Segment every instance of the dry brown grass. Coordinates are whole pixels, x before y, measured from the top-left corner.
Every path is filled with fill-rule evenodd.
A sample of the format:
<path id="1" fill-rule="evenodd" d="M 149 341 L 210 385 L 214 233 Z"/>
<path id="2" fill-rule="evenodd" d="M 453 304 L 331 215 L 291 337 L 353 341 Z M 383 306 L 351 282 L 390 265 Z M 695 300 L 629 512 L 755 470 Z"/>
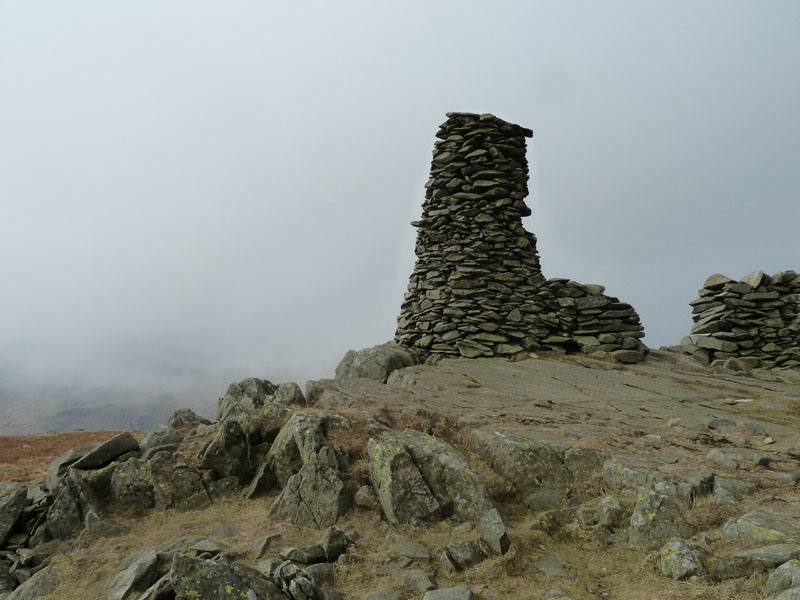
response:
<path id="1" fill-rule="evenodd" d="M 564 535 L 554 539 L 531 527 L 538 518 L 515 503 L 501 507 L 513 547 L 505 556 L 491 558 L 464 573 L 456 574 L 441 573 L 435 561 L 436 552 L 455 539 L 451 529 L 456 523 L 442 522 L 426 527 L 401 526 L 393 528 L 384 522 L 377 513 L 356 508 L 350 511 L 338 525 L 344 529 L 358 532 L 359 537 L 351 552 L 359 557 L 358 564 L 336 567 L 336 588 L 344 592 L 347 598 L 355 600 L 384 587 L 402 588 L 402 574 L 381 577 L 375 572 L 390 557 L 388 550 L 392 542 L 415 541 L 426 546 L 434 558 L 434 562 L 410 568 L 435 574 L 441 587 L 466 584 L 483 593 L 484 598 L 540 599 L 553 587 L 558 586 L 583 599 L 607 597 L 616 600 L 761 600 L 766 574 L 759 574 L 749 578 L 714 584 L 707 582 L 678 582 L 667 580 L 654 569 L 654 560 L 642 566 L 644 557 L 660 543 L 643 550 L 607 545 L 589 533 L 573 526 L 565 528 Z M 282 547 L 308 545 L 317 541 L 323 532 L 274 521 L 266 514 L 274 496 L 251 501 L 233 498 L 199 511 L 186 513 L 152 511 L 142 518 L 120 514 L 116 517 L 131 528 L 131 533 L 121 537 L 94 541 L 91 546 L 74 550 L 54 563 L 64 582 L 56 595 L 47 596 L 46 600 L 84 600 L 95 597 L 115 572 L 114 565 L 122 558 L 140 549 L 155 546 L 185 537 L 208 538 L 226 544 L 234 554 L 247 561 L 250 547 L 254 541 L 272 533 L 280 533 L 283 537 L 268 553 L 274 557 Z M 536 559 L 548 553 L 556 554 L 580 576 L 578 582 L 544 576 L 532 565 Z M 216 533 L 221 523 L 235 523 L 240 531 L 233 537 L 222 539 Z M 711 541 L 712 551 L 722 553 L 731 550 L 723 539 Z M 699 503 L 695 509 L 698 520 L 709 508 Z M 473 530 L 458 539 L 478 540 L 478 532 Z"/>

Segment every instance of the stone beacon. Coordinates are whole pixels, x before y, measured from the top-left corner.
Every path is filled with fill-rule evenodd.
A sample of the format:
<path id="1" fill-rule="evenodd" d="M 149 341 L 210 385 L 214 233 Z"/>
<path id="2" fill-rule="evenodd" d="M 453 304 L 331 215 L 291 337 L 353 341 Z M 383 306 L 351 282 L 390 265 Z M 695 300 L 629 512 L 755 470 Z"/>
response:
<path id="1" fill-rule="evenodd" d="M 800 275 L 791 269 L 768 275 L 758 270 L 737 281 L 720 274 L 711 275 L 699 291 L 699 297 L 691 302 L 694 324 L 690 334 L 681 341 L 680 349 L 693 355 L 706 365 L 733 367 L 736 371 L 757 368 L 800 368 Z"/>
<path id="2" fill-rule="evenodd" d="M 411 224 L 419 229 L 415 250 L 417 259 L 402 306 L 395 338 L 396 343 L 430 353 L 470 357 L 487 356 L 512 356 L 524 351 L 540 349 L 580 351 L 598 358 L 613 357 L 622 362 L 639 362 L 648 351 L 638 338 L 645 336 L 637 312 L 628 304 L 603 294 L 604 286 L 581 284 L 564 278 L 546 279 L 541 270 L 535 235 L 523 229 L 522 217 L 532 214 L 525 202 L 528 191 L 528 167 L 526 157 L 526 139 L 533 135 L 531 130 L 505 121 L 493 115 L 451 112 L 437 134 L 421 219 Z"/>

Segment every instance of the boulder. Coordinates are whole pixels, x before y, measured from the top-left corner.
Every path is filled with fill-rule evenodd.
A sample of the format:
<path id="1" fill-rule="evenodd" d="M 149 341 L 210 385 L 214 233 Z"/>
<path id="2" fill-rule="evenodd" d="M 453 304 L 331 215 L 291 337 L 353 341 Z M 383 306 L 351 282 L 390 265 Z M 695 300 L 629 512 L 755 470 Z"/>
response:
<path id="1" fill-rule="evenodd" d="M 270 509 L 270 515 L 300 525 L 322 528 L 332 526 L 350 507 L 350 497 L 337 471 L 331 464 L 331 460 L 323 451 L 319 455 L 313 455 L 303 466 L 297 474 L 291 477 Z"/>
<path id="2" fill-rule="evenodd" d="M 773 571 L 768 577 L 765 588 L 765 592 L 769 595 L 778 594 L 788 589 L 796 587 L 800 588 L 800 560 L 792 559 L 782 564 Z"/>
<path id="3" fill-rule="evenodd" d="M 336 379 L 344 379 L 365 378 L 385 382 L 389 375 L 395 370 L 412 366 L 417 362 L 412 351 L 394 342 L 389 342 L 359 351 L 352 350 L 348 351 L 337 367 L 335 373 Z"/>
<path id="4" fill-rule="evenodd" d="M 82 511 L 80 505 L 77 487 L 72 481 L 67 480 L 61 483 L 55 490 L 53 503 L 48 510 L 46 517 L 46 531 L 50 538 L 57 539 L 66 539 L 80 532 L 84 524 Z"/>
<path id="5" fill-rule="evenodd" d="M 212 470 L 217 480 L 228 477 L 236 477 L 242 486 L 249 482 L 251 473 L 250 468 L 249 446 L 247 437 L 238 421 L 232 419 L 224 422 L 222 427 L 217 433 L 203 454 L 202 461 L 203 468 Z"/>
<path id="6" fill-rule="evenodd" d="M 271 446 L 266 458 L 266 462 L 276 479 L 280 487 L 285 486 L 289 479 L 300 470 L 304 463 L 319 450 L 325 437 L 322 417 L 317 414 L 309 413 L 295 413 L 281 429 Z"/>
<path id="7" fill-rule="evenodd" d="M 4 546 L 8 538 L 22 514 L 24 507 L 28 504 L 27 497 L 27 488 L 21 484 L 12 482 L 12 483 L 0 491 L 0 549 Z"/>
<path id="8" fill-rule="evenodd" d="M 279 384 L 274 394 L 274 399 L 276 403 L 287 406 L 296 405 L 305 406 L 307 403 L 300 387 L 293 382 Z"/>
<path id="9" fill-rule="evenodd" d="M 48 566 L 36 573 L 29 579 L 23 583 L 7 596 L 4 600 L 34 600 L 52 593 L 57 589 L 60 584 L 60 578 L 57 572 L 53 568 Z"/>
<path id="10" fill-rule="evenodd" d="M 462 541 L 456 541 L 447 544 L 447 555 L 458 570 L 465 570 L 482 562 L 487 558 L 478 544 L 474 542 Z"/>
<path id="11" fill-rule="evenodd" d="M 493 554 L 499 556 L 504 554 L 510 549 L 510 542 L 501 517 L 497 509 L 493 508 L 483 514 L 480 523 L 480 538 L 489 548 Z"/>
<path id="12" fill-rule="evenodd" d="M 175 554 L 169 574 L 171 586 L 179 598 L 193 599 L 230 598 L 253 600 L 286 600 L 286 597 L 274 583 L 256 570 L 241 564 L 195 558 L 182 554 Z"/>
<path id="13" fill-rule="evenodd" d="M 642 488 L 640 492 L 630 520 L 630 526 L 628 536 L 628 543 L 632 546 L 644 541 L 663 539 L 674 537 L 688 538 L 696 534 L 696 529 L 683 518 L 684 509 L 667 496 Z"/>
<path id="14" fill-rule="evenodd" d="M 168 420 L 168 426 L 176 429 L 185 427 L 190 425 L 194 426 L 202 424 L 207 425 L 211 423 L 209 420 L 198 415 L 190 409 L 186 408 L 182 408 L 174 411 L 170 416 Z"/>
<path id="15" fill-rule="evenodd" d="M 410 592 L 418 594 L 427 592 L 439 588 L 436 580 L 426 573 L 422 572 L 413 572 L 405 575 L 403 581 L 403 587 Z"/>
<path id="16" fill-rule="evenodd" d="M 660 570 L 663 575 L 672 579 L 680 580 L 693 579 L 706 574 L 704 563 L 708 555 L 708 551 L 696 544 L 682 540 L 673 540 L 664 545 L 660 551 L 659 566 Z"/>
<path id="17" fill-rule="evenodd" d="M 86 447 L 74 448 L 69 450 L 54 460 L 50 465 L 47 483 L 48 490 L 52 493 L 54 493 L 59 482 L 65 477 L 70 466 L 91 451 L 95 449 L 95 446 L 84 446 Z"/>
<path id="18" fill-rule="evenodd" d="M 476 429 L 470 433 L 470 440 L 478 454 L 492 466 L 498 474 L 512 483 L 527 508 L 534 510 L 540 510 L 557 506 L 561 503 L 569 486 L 573 481 L 573 475 L 555 451 L 544 443 L 537 442 L 521 436 L 504 432 Z"/>
<path id="19" fill-rule="evenodd" d="M 125 563 L 125 566 L 104 588 L 96 600 L 127 600 L 136 592 L 145 592 L 155 581 L 155 570 L 159 555 L 155 549 L 148 549 L 142 552 L 137 552 L 134 559 Z"/>
<path id="20" fill-rule="evenodd" d="M 780 543 L 800 541 L 800 503 L 785 503 L 756 509 L 738 517 L 730 520 L 723 526 L 723 535 L 728 538 L 741 540 Z"/>
<path id="21" fill-rule="evenodd" d="M 171 427 L 159 424 L 147 433 L 145 435 L 139 443 L 140 449 L 145 451 L 154 448 L 179 444 L 183 441 L 183 436 L 175 429 Z"/>
<path id="22" fill-rule="evenodd" d="M 472 592 L 468 586 L 461 586 L 432 590 L 425 593 L 422 600 L 476 600 L 476 596 Z"/>
<path id="23" fill-rule="evenodd" d="M 107 465 L 120 456 L 129 452 L 138 452 L 139 448 L 139 444 L 136 440 L 130 433 L 124 432 L 108 440 L 73 463 L 73 468 L 85 470 L 94 469 L 98 469 Z"/>
<path id="24" fill-rule="evenodd" d="M 145 461 L 133 458 L 123 463 L 116 468 L 113 473 L 110 486 L 111 500 L 115 505 L 122 508 L 140 511 L 154 507 L 156 503 L 153 476 L 150 464 Z"/>

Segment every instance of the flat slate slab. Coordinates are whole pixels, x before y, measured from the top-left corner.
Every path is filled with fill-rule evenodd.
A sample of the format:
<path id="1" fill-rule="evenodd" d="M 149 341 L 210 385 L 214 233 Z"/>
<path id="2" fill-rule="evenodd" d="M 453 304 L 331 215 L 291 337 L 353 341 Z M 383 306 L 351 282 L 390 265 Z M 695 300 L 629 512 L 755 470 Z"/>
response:
<path id="1" fill-rule="evenodd" d="M 84 470 L 99 469 L 109 464 L 116 458 L 126 453 L 139 450 L 139 445 L 135 438 L 129 433 L 125 432 L 118 435 L 105 442 L 72 464 L 73 468 Z"/>

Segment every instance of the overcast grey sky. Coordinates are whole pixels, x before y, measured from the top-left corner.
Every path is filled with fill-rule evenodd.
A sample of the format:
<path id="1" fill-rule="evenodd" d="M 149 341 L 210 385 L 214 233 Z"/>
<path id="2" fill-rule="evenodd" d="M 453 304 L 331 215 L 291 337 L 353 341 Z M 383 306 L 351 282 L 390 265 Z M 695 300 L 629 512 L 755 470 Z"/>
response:
<path id="1" fill-rule="evenodd" d="M 800 188 L 800 3 L 793 1 L 467 1 L 339 2 L 0 0 L 0 375 L 32 382 L 133 379 L 160 363 L 180 370 L 258 375 L 278 380 L 328 377 L 344 351 L 389 340 L 413 261 L 414 232 L 408 222 L 419 215 L 435 132 L 449 110 L 489 112 L 535 130 L 529 146 L 532 215 L 525 225 L 538 236 L 544 274 L 600 284 L 640 310 L 649 346 L 677 343 L 691 326 L 687 304 L 707 275 L 718 271 L 737 278 L 756 270 L 800 269 L 798 192 Z"/>

